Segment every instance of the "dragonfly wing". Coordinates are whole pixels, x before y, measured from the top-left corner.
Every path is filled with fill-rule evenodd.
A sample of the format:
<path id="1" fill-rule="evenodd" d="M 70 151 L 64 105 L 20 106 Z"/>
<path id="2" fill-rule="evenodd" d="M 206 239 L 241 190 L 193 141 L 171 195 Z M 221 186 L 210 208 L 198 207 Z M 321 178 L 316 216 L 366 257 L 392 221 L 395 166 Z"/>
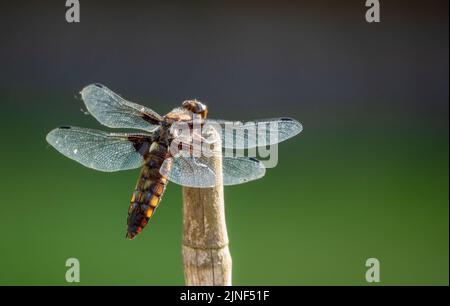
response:
<path id="1" fill-rule="evenodd" d="M 206 188 L 215 186 L 216 179 L 214 166 L 205 159 L 201 157 L 190 157 L 178 156 L 176 157 L 167 158 L 163 163 L 160 169 L 160 173 L 172 182 L 184 186 L 191 187 Z"/>
<path id="2" fill-rule="evenodd" d="M 221 134 L 222 142 L 222 147 L 226 149 L 246 149 L 269 145 L 273 145 L 288 139 L 298 134 L 302 131 L 302 125 L 294 119 L 288 118 L 275 118 L 273 119 L 268 119 L 258 120 L 246 123 L 220 120 L 207 120 L 206 123 L 214 127 Z"/>
<path id="3" fill-rule="evenodd" d="M 216 171 L 211 159 L 203 157 L 191 157 L 177 156 L 165 160 L 160 170 L 161 174 L 166 177 L 171 181 L 182 186 L 202 188 L 212 187 L 216 185 Z M 235 185 L 251 181 L 263 177 L 265 173 L 265 167 L 261 162 L 253 158 L 241 157 L 236 158 L 222 156 L 222 163 L 223 185 Z"/>
<path id="4" fill-rule="evenodd" d="M 145 153 L 146 154 L 151 143 L 151 135 L 141 134 L 109 133 L 101 131 L 90 129 L 75 127 L 63 127 L 55 129 L 48 133 L 46 140 L 51 145 L 58 151 L 67 157 L 76 161 L 85 166 L 99 171 L 110 172 L 137 168 L 143 165 Z"/>
<path id="5" fill-rule="evenodd" d="M 81 96 L 89 112 L 102 124 L 111 128 L 126 128 L 150 131 L 154 130 L 162 119 L 162 117 L 152 110 L 148 108 L 132 102 L 127 101 L 103 85 L 99 84 L 91 84 L 82 89 Z"/>
<path id="6" fill-rule="evenodd" d="M 247 157 L 223 157 L 222 162 L 223 170 L 223 185 L 233 185 L 240 184 L 251 181 L 261 178 L 265 175 L 265 168 L 262 162 L 256 159 Z"/>

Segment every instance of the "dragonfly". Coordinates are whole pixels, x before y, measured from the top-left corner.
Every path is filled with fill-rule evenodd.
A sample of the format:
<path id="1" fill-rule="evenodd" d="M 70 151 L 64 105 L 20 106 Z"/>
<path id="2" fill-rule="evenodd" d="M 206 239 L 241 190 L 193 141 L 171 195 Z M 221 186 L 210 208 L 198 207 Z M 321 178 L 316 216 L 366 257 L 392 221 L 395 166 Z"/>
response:
<path id="1" fill-rule="evenodd" d="M 202 127 L 210 125 L 217 131 L 216 138 L 222 150 L 234 150 L 254 148 L 260 145 L 272 145 L 290 138 L 302 132 L 302 125 L 296 120 L 289 118 L 279 118 L 258 120 L 247 123 L 211 119 L 207 119 L 208 107 L 198 100 L 186 100 L 181 105 L 163 116 L 149 108 L 126 100 L 102 84 L 92 84 L 83 88 L 80 93 L 88 112 L 101 124 L 109 128 L 128 129 L 132 132 L 108 132 L 87 128 L 71 126 L 64 126 L 54 129 L 47 134 L 46 139 L 49 144 L 65 156 L 91 169 L 106 172 L 111 172 L 141 168 L 140 174 L 133 192 L 128 210 L 126 239 L 133 239 L 142 231 L 154 214 L 160 203 L 169 181 L 183 186 L 199 188 L 207 188 L 215 186 L 218 171 L 208 162 L 208 158 L 194 153 L 198 151 L 190 144 L 187 151 L 191 154 L 176 154 L 170 148 L 178 140 L 179 132 L 178 125 L 182 123 L 194 132 L 195 117 Z M 260 160 L 251 157 L 220 154 L 222 165 L 221 169 L 223 185 L 235 185 L 259 179 L 265 175 L 265 166 Z M 207 139 L 200 130 L 199 135 L 191 136 L 190 140 L 196 137 L 200 142 L 213 143 L 214 139 Z M 260 132 L 248 133 L 256 124 L 272 127 Z M 183 142 L 188 142 L 183 137 Z M 180 146 L 180 141 L 176 147 Z"/>

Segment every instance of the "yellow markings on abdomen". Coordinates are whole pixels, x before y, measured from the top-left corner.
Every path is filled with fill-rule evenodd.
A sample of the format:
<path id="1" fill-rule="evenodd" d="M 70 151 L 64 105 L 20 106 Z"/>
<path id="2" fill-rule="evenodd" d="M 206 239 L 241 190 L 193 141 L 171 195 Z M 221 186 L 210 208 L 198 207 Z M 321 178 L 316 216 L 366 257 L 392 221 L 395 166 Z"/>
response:
<path id="1" fill-rule="evenodd" d="M 146 162 L 143 167 L 134 192 L 131 198 L 131 202 L 128 212 L 128 228 L 127 237 L 132 240 L 147 224 L 150 218 L 154 215 L 155 211 L 159 204 L 167 183 L 167 179 L 160 174 L 159 170 L 167 155 L 167 147 L 161 144 L 154 142 L 150 148 L 150 155 L 146 157 Z"/>
<path id="2" fill-rule="evenodd" d="M 148 178 L 144 183 L 144 181 L 140 182 L 133 193 L 128 213 L 128 230 L 127 237 L 132 240 L 147 224 L 150 218 L 154 215 L 155 211 L 159 204 L 162 196 L 165 190 L 167 180 L 162 180 L 162 177 L 154 180 Z"/>
<path id="3" fill-rule="evenodd" d="M 153 215 L 154 209 L 154 208 L 150 206 L 151 207 L 148 207 L 145 213 L 146 217 L 149 218 Z"/>
<path id="4" fill-rule="evenodd" d="M 153 195 L 150 200 L 148 204 L 152 207 L 154 208 L 157 207 L 160 201 L 160 198 L 158 196 L 154 195 Z"/>

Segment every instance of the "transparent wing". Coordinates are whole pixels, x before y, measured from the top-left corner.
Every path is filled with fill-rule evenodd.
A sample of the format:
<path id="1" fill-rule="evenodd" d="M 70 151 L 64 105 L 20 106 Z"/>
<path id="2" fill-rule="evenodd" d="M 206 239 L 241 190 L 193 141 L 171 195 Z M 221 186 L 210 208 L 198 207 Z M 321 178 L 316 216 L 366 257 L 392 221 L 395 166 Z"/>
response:
<path id="1" fill-rule="evenodd" d="M 110 172 L 137 168 L 141 166 L 144 160 L 143 156 L 148 150 L 151 140 L 150 135 L 140 134 L 108 133 L 101 131 L 76 127 L 62 127 L 55 129 L 48 133 L 46 140 L 51 145 L 58 151 L 67 157 L 76 161 L 89 168 L 106 172 Z"/>
<path id="2" fill-rule="evenodd" d="M 154 130 L 156 126 L 162 119 L 160 115 L 148 108 L 132 102 L 127 101 L 103 85 L 99 84 L 91 84 L 82 89 L 81 96 L 89 112 L 102 124 L 111 128 L 126 128 L 150 131 Z"/>
<path id="3" fill-rule="evenodd" d="M 211 159 L 202 157 L 188 157 L 179 156 L 166 159 L 160 169 L 160 173 L 165 176 L 171 181 L 177 184 L 189 187 L 208 188 L 216 185 L 216 171 L 214 167 L 211 163 Z M 223 185 L 234 185 L 243 183 L 258 179 L 264 176 L 265 172 L 265 167 L 261 162 L 253 158 L 241 157 L 236 158 L 222 156 Z"/>
<path id="4" fill-rule="evenodd" d="M 258 120 L 246 123 L 220 120 L 206 120 L 206 124 L 213 126 L 221 134 L 222 142 L 222 148 L 229 149 L 235 148 L 238 149 L 245 149 L 275 144 L 288 139 L 298 134 L 302 131 L 302 124 L 295 120 L 290 118 L 276 118 L 272 119 L 268 119 Z"/>
<path id="5" fill-rule="evenodd" d="M 223 171 L 223 181 L 224 185 L 234 185 L 243 183 L 247 182 L 261 178 L 265 175 L 265 168 L 263 164 L 258 160 L 253 158 L 243 157 L 239 157 L 235 158 L 231 157 L 223 157 L 222 161 Z"/>

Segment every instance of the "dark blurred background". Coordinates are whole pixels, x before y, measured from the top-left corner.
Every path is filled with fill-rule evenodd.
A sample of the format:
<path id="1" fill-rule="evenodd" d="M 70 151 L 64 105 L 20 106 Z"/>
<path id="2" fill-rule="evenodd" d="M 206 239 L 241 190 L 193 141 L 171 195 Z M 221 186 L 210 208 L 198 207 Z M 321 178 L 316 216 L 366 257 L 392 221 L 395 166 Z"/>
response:
<path id="1" fill-rule="evenodd" d="M 81 261 L 81 284 L 140 284 L 171 285 L 183 284 L 181 257 L 181 187 L 171 184 L 151 224 L 133 242 L 125 239 L 127 209 L 139 170 L 109 174 L 92 171 L 65 158 L 47 145 L 44 135 L 55 126 L 68 125 L 102 128 L 93 118 L 82 113 L 83 103 L 75 97 L 82 87 L 93 82 L 103 83 L 129 100 L 148 106 L 163 114 L 188 98 L 197 98 L 208 104 L 211 117 L 236 120 L 281 116 L 294 117 L 304 124 L 304 133 L 279 146 L 279 164 L 258 181 L 225 189 L 227 220 L 233 264 L 233 284 L 241 285 L 365 284 L 366 259 L 374 256 L 381 261 L 381 284 L 449 284 L 449 222 L 448 162 L 449 34 L 448 1 L 392 0 L 381 1 L 381 23 L 370 24 L 365 21 L 365 1 L 108 1 L 81 1 L 81 22 L 69 24 L 65 19 L 65 1 L 17 1 L 0 4 L 0 89 L 2 144 L 0 154 L 0 284 L 65 284 L 66 259 L 74 256 Z"/>

